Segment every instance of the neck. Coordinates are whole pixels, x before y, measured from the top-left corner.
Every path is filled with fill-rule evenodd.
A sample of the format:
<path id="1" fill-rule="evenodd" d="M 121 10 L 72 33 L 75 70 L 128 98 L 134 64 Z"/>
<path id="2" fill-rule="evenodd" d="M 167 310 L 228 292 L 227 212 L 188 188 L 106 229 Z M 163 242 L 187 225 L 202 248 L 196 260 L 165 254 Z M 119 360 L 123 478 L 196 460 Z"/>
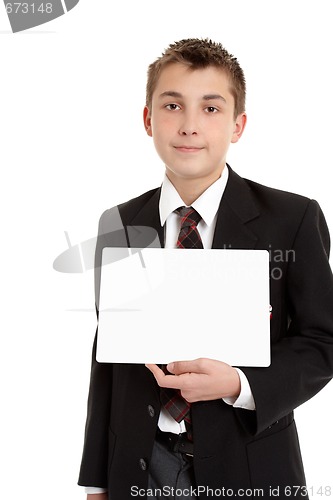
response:
<path id="1" fill-rule="evenodd" d="M 191 206 L 193 202 L 194 202 L 221 176 L 224 166 L 222 170 L 215 175 L 209 178 L 181 178 L 173 174 L 173 172 L 168 171 L 167 176 L 177 191 L 181 198 L 187 206 Z"/>

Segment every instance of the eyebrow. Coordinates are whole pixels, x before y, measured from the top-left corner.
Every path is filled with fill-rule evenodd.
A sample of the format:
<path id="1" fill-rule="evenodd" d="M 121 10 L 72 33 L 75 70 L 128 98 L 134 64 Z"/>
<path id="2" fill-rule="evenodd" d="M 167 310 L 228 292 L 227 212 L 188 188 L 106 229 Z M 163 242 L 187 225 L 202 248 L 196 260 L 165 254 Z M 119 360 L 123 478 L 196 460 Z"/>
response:
<path id="1" fill-rule="evenodd" d="M 221 100 L 226 103 L 226 99 L 222 96 L 219 94 L 207 94 L 203 96 L 202 99 L 206 101 L 213 100 L 217 100 L 215 99 Z M 183 98 L 183 96 L 181 93 L 174 91 L 166 91 L 159 95 L 160 98 L 167 97 Z"/>
<path id="2" fill-rule="evenodd" d="M 203 100 L 214 100 L 219 99 L 224 101 L 225 103 L 226 101 L 226 99 L 222 96 L 218 94 L 208 94 L 203 96 Z"/>

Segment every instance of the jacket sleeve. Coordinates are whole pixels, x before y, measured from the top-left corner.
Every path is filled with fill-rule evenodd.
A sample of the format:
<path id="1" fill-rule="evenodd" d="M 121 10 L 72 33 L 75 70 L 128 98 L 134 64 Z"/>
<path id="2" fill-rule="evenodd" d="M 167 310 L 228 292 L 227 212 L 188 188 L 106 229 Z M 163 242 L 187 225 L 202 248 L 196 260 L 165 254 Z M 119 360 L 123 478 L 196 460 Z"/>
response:
<path id="1" fill-rule="evenodd" d="M 259 433 L 312 397 L 324 387 L 333 376 L 333 278 L 328 259 L 330 243 L 329 234 L 324 216 L 317 202 L 311 200 L 308 205 L 295 237 L 293 248 L 295 257 L 287 266 L 286 285 L 286 299 L 288 307 L 289 325 L 285 335 L 271 347 L 271 365 L 267 368 L 242 368 L 250 383 L 256 406 L 256 412 L 248 412 L 244 410 L 235 410 L 242 421 L 253 435 Z M 256 413 L 249 417 L 248 413 Z"/>
<path id="2" fill-rule="evenodd" d="M 96 362 L 96 352 L 98 329 L 97 329 L 93 345 L 92 354 L 90 382 L 87 409 L 84 445 L 78 484 L 84 486 L 92 486 L 96 487 L 107 488 L 108 448 L 108 437 L 111 402 L 112 370 L 112 364 L 102 363 Z M 98 235 L 95 254 L 95 286 L 96 310 L 98 318 L 99 291 L 101 268 L 102 249 L 106 246 L 104 224 L 105 212 L 100 219 Z"/>
<path id="3" fill-rule="evenodd" d="M 92 486 L 96 487 L 107 488 L 108 443 L 108 433 L 109 425 L 111 385 L 112 379 L 111 365 L 96 362 L 96 353 L 97 331 L 96 333 L 92 354 L 91 372 L 85 433 L 84 445 L 78 484 L 84 486 Z"/>

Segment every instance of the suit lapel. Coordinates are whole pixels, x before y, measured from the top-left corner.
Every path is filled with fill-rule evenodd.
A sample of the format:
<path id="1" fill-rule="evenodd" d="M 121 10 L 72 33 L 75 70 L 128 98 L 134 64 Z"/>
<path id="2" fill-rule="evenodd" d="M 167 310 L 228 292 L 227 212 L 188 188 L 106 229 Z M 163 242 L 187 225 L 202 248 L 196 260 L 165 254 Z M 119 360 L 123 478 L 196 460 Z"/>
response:
<path id="1" fill-rule="evenodd" d="M 159 212 L 159 203 L 161 188 L 159 187 L 150 199 L 134 217 L 131 222 L 131 226 L 135 226 L 135 230 L 139 230 L 137 234 L 137 238 L 130 237 L 130 246 L 135 248 L 135 240 L 140 241 L 139 234 L 140 230 L 139 228 L 144 226 L 151 228 L 157 232 L 159 240 L 154 242 L 154 246 L 159 246 L 164 247 L 164 227 L 161 226 Z M 145 245 L 137 245 L 142 247 Z"/>
<path id="2" fill-rule="evenodd" d="M 258 217 L 260 213 L 253 199 L 250 189 L 244 180 L 240 177 L 229 167 L 229 179 L 219 207 L 217 221 L 212 246 L 212 248 L 237 249 L 254 249 L 258 238 L 247 225 L 248 222 Z"/>

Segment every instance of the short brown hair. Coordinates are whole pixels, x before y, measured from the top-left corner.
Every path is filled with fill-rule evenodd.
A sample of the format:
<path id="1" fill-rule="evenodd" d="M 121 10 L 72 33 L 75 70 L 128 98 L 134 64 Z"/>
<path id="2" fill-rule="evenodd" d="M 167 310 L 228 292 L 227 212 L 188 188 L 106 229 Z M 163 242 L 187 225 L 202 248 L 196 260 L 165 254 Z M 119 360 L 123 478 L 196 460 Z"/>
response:
<path id="1" fill-rule="evenodd" d="M 236 58 L 231 54 L 219 43 L 214 42 L 209 39 L 201 39 L 191 38 L 181 40 L 170 45 L 160 57 L 149 66 L 146 90 L 146 105 L 150 108 L 152 100 L 152 96 L 157 84 L 158 79 L 163 68 L 172 63 L 181 63 L 186 65 L 193 70 L 213 66 L 222 69 L 227 75 L 230 81 L 231 86 L 230 90 L 234 98 L 235 106 L 234 114 L 235 118 L 241 113 L 245 111 L 245 107 L 246 85 L 244 73 Z"/>

